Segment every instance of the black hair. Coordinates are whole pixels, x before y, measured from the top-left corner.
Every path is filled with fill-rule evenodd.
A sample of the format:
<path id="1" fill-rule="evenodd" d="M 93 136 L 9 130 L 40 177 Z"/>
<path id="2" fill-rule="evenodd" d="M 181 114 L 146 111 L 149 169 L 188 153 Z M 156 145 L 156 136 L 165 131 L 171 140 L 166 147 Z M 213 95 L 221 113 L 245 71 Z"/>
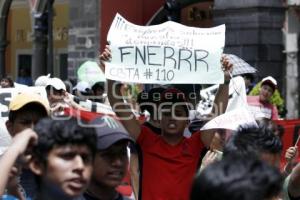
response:
<path id="1" fill-rule="evenodd" d="M 96 142 L 97 140 L 95 130 L 92 128 L 82 127 L 78 124 L 76 119 L 72 118 L 67 120 L 56 120 L 49 118 L 44 118 L 37 123 L 34 129 L 38 136 L 38 141 L 37 145 L 33 149 L 33 156 L 40 162 L 46 165 L 47 161 L 47 156 L 50 151 L 55 147 L 64 146 L 69 144 L 72 145 L 84 145 L 88 147 L 91 151 L 94 157 L 96 150 Z"/>
<path id="2" fill-rule="evenodd" d="M 283 147 L 280 138 L 274 134 L 274 131 L 269 127 L 262 124 L 258 127 L 252 126 L 240 126 L 238 130 L 233 133 L 229 140 L 226 144 L 224 148 L 224 157 L 231 154 L 238 154 L 245 157 L 250 156 L 259 157 L 262 153 L 266 153 L 277 154 L 281 152 Z"/>
<path id="3" fill-rule="evenodd" d="M 96 90 L 99 89 L 103 90 L 104 92 L 105 84 L 104 82 L 96 82 L 92 87 L 91 89 L 94 91 L 94 94 Z"/>
<path id="4" fill-rule="evenodd" d="M 185 93 L 184 93 L 176 88 L 174 88 L 170 87 L 163 92 L 161 102 L 163 106 L 162 105 L 162 109 L 163 109 L 170 106 L 169 104 L 173 105 L 172 106 L 172 110 L 174 107 L 175 106 L 182 106 L 187 117 L 189 116 L 189 111 L 191 108 L 191 104 L 187 101 Z"/>
<path id="5" fill-rule="evenodd" d="M 195 178 L 192 188 L 190 200 L 241 200 L 262 200 L 277 196 L 280 192 L 282 187 L 283 179 L 278 169 L 275 168 L 257 159 L 250 159 L 246 157 L 240 157 L 230 156 L 220 161 L 214 162 L 202 171 L 200 175 Z"/>
<path id="6" fill-rule="evenodd" d="M 242 74 L 241 76 L 247 79 L 249 79 L 251 83 L 254 81 L 254 77 L 255 78 L 253 73 L 245 73 L 247 74 Z"/>
<path id="7" fill-rule="evenodd" d="M 9 76 L 5 76 L 3 77 L 2 77 L 0 81 L 5 80 L 7 80 L 9 83 L 10 87 L 14 87 L 14 83 L 13 79 Z"/>
<path id="8" fill-rule="evenodd" d="M 274 93 L 276 89 L 276 87 L 271 81 L 267 80 L 261 83 L 261 87 L 264 85 L 266 85 L 272 88 L 273 92 Z"/>
<path id="9" fill-rule="evenodd" d="M 60 96 L 64 94 L 64 90 L 62 89 L 58 90 L 54 87 L 50 85 L 49 85 L 45 87 L 47 94 L 48 95 L 52 95 L 56 93 L 58 94 L 56 95 L 60 95 Z"/>
<path id="10" fill-rule="evenodd" d="M 140 111 L 143 113 L 146 109 L 150 114 L 151 115 L 155 114 L 154 113 L 155 107 L 154 109 L 152 104 L 156 104 L 157 106 L 160 102 L 162 97 L 162 94 L 165 89 L 166 88 L 160 87 L 156 87 L 151 89 L 147 92 L 148 91 L 143 91 L 138 94 L 137 99 L 137 103 L 138 103 L 140 107 Z"/>
<path id="11" fill-rule="evenodd" d="M 48 114 L 46 108 L 40 104 L 35 102 L 30 102 L 32 103 L 29 103 L 19 109 L 14 111 L 10 110 L 8 115 L 8 119 L 10 122 L 14 122 L 16 120 L 17 116 L 22 114 L 22 116 L 25 112 L 28 113 L 32 113 L 33 115 L 35 114 L 41 118 L 48 116 Z"/>
<path id="12" fill-rule="evenodd" d="M 202 88 L 202 85 L 200 84 L 172 84 L 174 85 L 170 85 L 170 87 L 173 87 L 183 92 L 184 93 L 187 100 L 188 101 L 192 103 L 199 103 L 197 102 L 201 100 L 200 92 Z"/>

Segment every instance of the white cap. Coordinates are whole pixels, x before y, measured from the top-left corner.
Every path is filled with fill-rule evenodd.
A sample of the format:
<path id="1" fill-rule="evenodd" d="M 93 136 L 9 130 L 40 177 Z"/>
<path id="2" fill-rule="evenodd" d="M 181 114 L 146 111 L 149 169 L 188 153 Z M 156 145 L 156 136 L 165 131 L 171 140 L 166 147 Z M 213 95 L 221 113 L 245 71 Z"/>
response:
<path id="1" fill-rule="evenodd" d="M 43 75 L 38 77 L 36 80 L 34 85 L 37 86 L 41 86 L 46 87 L 47 83 L 50 78 L 50 74 L 46 75 Z"/>
<path id="2" fill-rule="evenodd" d="M 273 87 L 274 91 L 277 87 L 277 82 L 272 76 L 268 76 L 262 79 L 262 84 L 261 82 L 262 85 L 267 84 L 268 84 Z"/>
<path id="3" fill-rule="evenodd" d="M 54 77 L 55 78 L 49 78 L 49 80 L 47 82 L 46 86 L 51 86 L 55 88 L 57 90 L 62 90 L 66 91 L 66 87 L 62 80 L 58 78 Z"/>
<path id="4" fill-rule="evenodd" d="M 77 90 L 81 92 L 88 92 L 86 91 L 91 89 L 91 87 L 88 82 L 84 81 L 79 81 L 81 82 L 76 83 L 78 84 L 72 89 Z"/>

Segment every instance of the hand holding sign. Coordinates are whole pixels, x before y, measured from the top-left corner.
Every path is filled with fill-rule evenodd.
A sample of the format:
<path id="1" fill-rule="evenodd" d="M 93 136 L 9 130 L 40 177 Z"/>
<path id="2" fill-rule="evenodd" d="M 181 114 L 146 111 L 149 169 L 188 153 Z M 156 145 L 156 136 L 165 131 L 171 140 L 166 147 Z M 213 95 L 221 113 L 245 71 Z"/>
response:
<path id="1" fill-rule="evenodd" d="M 224 70 L 224 74 L 225 84 L 226 82 L 230 83 L 229 82 L 232 77 L 231 72 L 232 74 L 233 69 L 233 65 L 226 56 L 224 53 L 221 58 L 222 68 L 223 72 Z"/>
<path id="2" fill-rule="evenodd" d="M 105 62 L 109 62 L 107 61 L 111 60 L 111 51 L 108 44 L 107 46 L 106 44 L 104 51 L 99 55 L 100 65 L 101 70 L 105 73 Z"/>

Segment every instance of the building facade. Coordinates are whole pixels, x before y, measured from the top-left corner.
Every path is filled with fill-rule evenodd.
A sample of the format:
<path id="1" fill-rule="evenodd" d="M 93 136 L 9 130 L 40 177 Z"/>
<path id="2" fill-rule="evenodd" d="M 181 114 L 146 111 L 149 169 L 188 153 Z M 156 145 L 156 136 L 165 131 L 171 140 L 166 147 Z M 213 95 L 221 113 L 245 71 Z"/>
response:
<path id="1" fill-rule="evenodd" d="M 297 89 L 299 84 L 298 72 L 299 68 L 298 59 L 299 39 L 299 0 L 251 0 L 247 1 L 241 0 L 179 0 L 175 1 L 167 0 L 78 0 L 74 1 L 66 0 L 55 0 L 53 4 L 54 9 L 53 32 L 53 75 L 63 78 L 76 78 L 76 72 L 79 66 L 86 60 L 97 60 L 98 55 L 105 47 L 107 33 L 115 14 L 119 13 L 131 22 L 140 25 L 148 25 L 161 23 L 170 18 L 170 8 L 168 3 L 175 2 L 182 6 L 179 10 L 179 22 L 186 25 L 197 27 L 210 27 L 226 23 L 226 46 L 224 51 L 239 56 L 258 69 L 257 81 L 269 74 L 278 80 L 280 92 L 286 99 L 290 118 L 298 117 L 299 97 Z M 33 69 L 46 66 L 34 66 L 32 54 L 33 27 L 32 14 L 29 7 L 30 2 L 37 2 L 38 5 L 48 1 L 42 0 L 14 0 L 12 4 L 8 19 L 7 33 L 9 42 L 6 48 L 6 58 L 5 71 L 16 79 L 20 68 Z M 36 75 L 31 74 L 34 79 Z M 8 0 L 0 0 L 3 2 Z"/>

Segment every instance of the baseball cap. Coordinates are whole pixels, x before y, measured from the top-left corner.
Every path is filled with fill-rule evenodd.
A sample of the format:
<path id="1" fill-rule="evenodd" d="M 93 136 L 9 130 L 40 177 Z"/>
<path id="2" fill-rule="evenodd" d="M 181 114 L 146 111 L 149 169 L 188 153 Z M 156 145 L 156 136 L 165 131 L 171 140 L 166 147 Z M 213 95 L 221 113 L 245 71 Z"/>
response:
<path id="1" fill-rule="evenodd" d="M 91 87 L 88 82 L 84 81 L 79 81 L 73 89 L 76 90 L 80 91 L 81 92 L 87 92 L 92 89 L 91 88 Z"/>
<path id="2" fill-rule="evenodd" d="M 58 78 L 54 77 L 55 78 L 49 78 L 49 80 L 47 81 L 46 88 L 47 86 L 51 86 L 53 87 L 57 90 L 62 90 L 66 91 L 66 87 L 62 80 Z"/>
<path id="3" fill-rule="evenodd" d="M 97 149 L 100 150 L 104 150 L 108 148 L 112 145 L 122 140 L 125 140 L 133 142 L 135 141 L 130 137 L 128 133 L 119 121 L 116 119 L 106 115 L 104 115 L 96 118 L 90 122 L 90 125 L 94 125 L 96 131 L 97 139 Z"/>
<path id="4" fill-rule="evenodd" d="M 261 85 L 265 85 L 266 84 L 272 87 L 274 91 L 277 87 L 277 82 L 272 76 L 268 76 L 264 78 L 263 77 Z"/>
<path id="5" fill-rule="evenodd" d="M 26 105 L 32 103 L 40 104 L 45 110 L 48 114 L 49 112 L 49 104 L 47 100 L 43 98 L 39 95 L 34 93 L 20 93 L 13 97 L 9 105 L 9 110 L 12 111 L 16 111 L 20 109 Z"/>
<path id="6" fill-rule="evenodd" d="M 38 77 L 36 80 L 34 85 L 37 86 L 41 86 L 45 87 L 47 85 L 48 81 L 50 78 L 50 74 L 46 75 L 43 75 Z"/>

